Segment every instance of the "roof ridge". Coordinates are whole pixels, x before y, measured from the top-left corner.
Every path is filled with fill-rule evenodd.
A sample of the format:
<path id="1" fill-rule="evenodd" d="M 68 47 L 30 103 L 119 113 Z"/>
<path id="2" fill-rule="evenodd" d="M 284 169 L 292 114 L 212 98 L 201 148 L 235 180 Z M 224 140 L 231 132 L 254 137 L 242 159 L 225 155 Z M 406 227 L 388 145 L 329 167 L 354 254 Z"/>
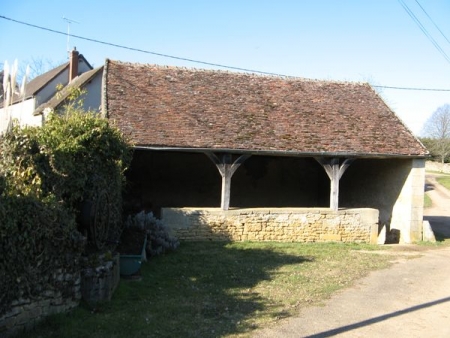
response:
<path id="1" fill-rule="evenodd" d="M 146 63 L 140 63 L 116 60 L 106 59 L 106 62 L 110 62 L 127 66 L 149 67 L 150 68 L 165 69 L 182 70 L 194 72 L 206 73 L 229 74 L 239 76 L 249 76 L 257 78 L 279 79 L 287 81 L 297 81 L 330 84 L 357 85 L 367 85 L 371 87 L 368 82 L 334 80 L 318 79 L 302 77 L 298 76 L 286 75 L 279 75 L 261 74 L 249 71 L 250 72 L 240 71 L 234 71 L 219 69 L 211 69 L 191 67 L 187 67 L 170 65 L 166 65 Z"/>

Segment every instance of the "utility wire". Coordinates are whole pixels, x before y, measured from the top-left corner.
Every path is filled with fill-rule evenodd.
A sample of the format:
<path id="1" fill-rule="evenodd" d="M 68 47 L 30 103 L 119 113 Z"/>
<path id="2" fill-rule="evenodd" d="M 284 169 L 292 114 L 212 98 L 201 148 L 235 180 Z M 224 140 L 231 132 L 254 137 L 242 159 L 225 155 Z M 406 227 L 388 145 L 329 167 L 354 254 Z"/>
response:
<path id="1" fill-rule="evenodd" d="M 135 51 L 139 52 L 168 58 L 185 61 L 196 63 L 223 68 L 243 71 L 247 72 L 258 73 L 268 75 L 284 77 L 292 77 L 286 75 L 275 73 L 261 71 L 244 68 L 236 67 L 213 63 L 202 61 L 181 57 L 160 53 L 145 50 L 137 48 L 129 47 L 112 43 L 94 39 L 80 36 L 72 34 L 71 37 L 77 38 L 83 40 L 89 41 L 101 44 L 115 47 L 123 49 Z M 4 19 L 31 27 L 36 28 L 58 34 L 65 35 L 67 34 L 64 32 L 28 23 L 16 20 L 0 15 L 0 18 Z"/>
<path id="2" fill-rule="evenodd" d="M 421 4 L 420 4 L 418 0 L 415 0 L 415 1 L 421 9 L 426 15 L 433 24 L 435 27 L 441 34 L 450 45 L 450 41 L 442 31 L 437 25 L 427 12 L 425 10 Z"/>
<path id="3" fill-rule="evenodd" d="M 448 56 L 444 51 L 428 32 L 417 17 L 414 14 L 410 9 L 404 2 L 403 0 L 398 0 L 401 5 L 411 18 L 419 27 L 424 34 L 428 39 L 441 54 L 447 61 L 449 63 L 450 63 L 450 59 Z"/>
<path id="4" fill-rule="evenodd" d="M 392 89 L 403 90 L 422 91 L 426 91 L 445 92 L 450 92 L 450 89 L 442 89 L 424 88 L 420 88 L 404 87 L 388 86 L 376 85 L 372 85 L 370 86 L 375 88 Z"/>
<path id="5" fill-rule="evenodd" d="M 176 56 L 160 53 L 145 50 L 121 45 L 107 42 L 90 38 L 80 36 L 71 34 L 71 36 L 79 39 L 110 46 L 114 47 L 158 56 L 201 64 L 218 67 L 229 69 L 262 74 L 266 75 L 277 76 L 287 78 L 295 78 L 295 76 L 284 75 L 282 74 L 237 67 L 213 63 Z M 401 87 L 389 86 L 375 85 L 371 85 L 372 87 L 377 88 L 390 89 L 403 90 L 426 91 L 446 92 L 450 92 L 450 89 L 437 89 L 421 88 Z M 31 27 L 50 32 L 62 35 L 66 35 L 66 32 L 59 31 L 52 29 L 40 26 L 17 20 L 0 15 L 0 18 Z"/>

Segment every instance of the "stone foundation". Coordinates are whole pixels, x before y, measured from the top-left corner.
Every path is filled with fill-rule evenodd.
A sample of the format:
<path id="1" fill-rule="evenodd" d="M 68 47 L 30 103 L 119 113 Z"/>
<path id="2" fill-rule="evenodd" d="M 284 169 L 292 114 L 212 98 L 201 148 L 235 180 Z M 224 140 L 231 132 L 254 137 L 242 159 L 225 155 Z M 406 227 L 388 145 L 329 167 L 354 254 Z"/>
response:
<path id="1" fill-rule="evenodd" d="M 21 298 L 12 302 L 10 311 L 0 317 L 0 337 L 10 337 L 22 332 L 30 330 L 39 322 L 49 315 L 66 312 L 78 306 L 81 299 L 91 303 L 102 301 L 110 300 L 120 280 L 119 261 L 119 256 L 118 254 L 110 260 L 103 261 L 94 268 L 83 268 L 80 273 L 74 274 L 63 273 L 61 270 L 57 271 L 59 282 L 68 282 L 73 281 L 74 285 L 69 295 L 63 295 L 60 291 L 50 290 L 43 290 L 40 295 L 32 299 Z"/>
<path id="2" fill-rule="evenodd" d="M 369 243 L 376 244 L 378 233 L 378 221 L 379 215 L 378 210 L 366 208 L 362 209 L 344 209 L 334 212 L 327 208 L 267 208 L 222 210 L 214 208 L 162 208 L 162 220 L 180 240 L 193 241 L 215 240 L 220 241 L 268 241 L 291 242 L 324 242 L 328 241 L 339 242 Z"/>
<path id="3" fill-rule="evenodd" d="M 120 271 L 119 256 L 117 253 L 111 260 L 103 262 L 94 268 L 86 268 L 81 271 L 81 294 L 83 300 L 89 303 L 94 303 L 102 301 L 109 301 L 118 285 L 120 278 Z"/>
<path id="4" fill-rule="evenodd" d="M 37 297 L 33 299 L 25 298 L 21 298 L 12 302 L 10 311 L 0 317 L 0 337 L 9 337 L 28 330 L 32 328 L 40 321 L 47 316 L 68 311 L 78 305 L 81 298 L 80 285 L 80 278 L 79 274 L 75 275 L 69 274 L 61 274 L 59 278 L 62 281 L 66 281 L 75 280 L 71 296 L 65 296 L 60 291 L 50 290 L 45 290 Z"/>

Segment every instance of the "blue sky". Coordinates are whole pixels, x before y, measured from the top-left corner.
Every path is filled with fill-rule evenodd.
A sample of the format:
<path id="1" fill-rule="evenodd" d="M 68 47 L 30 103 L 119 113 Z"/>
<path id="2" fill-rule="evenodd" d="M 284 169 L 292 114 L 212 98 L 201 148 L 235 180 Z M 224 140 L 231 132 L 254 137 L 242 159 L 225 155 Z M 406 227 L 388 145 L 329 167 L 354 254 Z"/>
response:
<path id="1" fill-rule="evenodd" d="M 66 1 L 0 0 L 0 16 L 67 33 L 68 26 L 65 17 L 78 22 L 70 25 L 71 34 L 152 52 L 259 71 L 316 79 L 361 82 L 369 82 L 374 85 L 401 87 L 450 89 L 450 63 L 429 40 L 407 13 L 398 0 L 193 0 L 141 0 L 115 1 L 93 0 Z M 67 60 L 67 36 L 38 29 L 0 18 L 0 61 L 26 63 L 31 58 L 49 59 L 56 63 Z M 384 88 L 380 92 L 386 102 L 415 134 L 419 134 L 424 122 L 438 107 L 450 102 L 450 92 L 397 90 Z M 131 62 L 150 63 L 198 68 L 221 68 L 123 49 L 78 39 L 71 36 L 69 44 L 70 49 L 75 46 L 94 66 L 101 66 L 106 58 Z M 450 0 L 402 0 L 417 17 L 442 50 L 450 57 Z M 423 7 L 433 21 L 426 16 L 418 4 Z M 445 36 L 434 27 L 435 23 Z"/>

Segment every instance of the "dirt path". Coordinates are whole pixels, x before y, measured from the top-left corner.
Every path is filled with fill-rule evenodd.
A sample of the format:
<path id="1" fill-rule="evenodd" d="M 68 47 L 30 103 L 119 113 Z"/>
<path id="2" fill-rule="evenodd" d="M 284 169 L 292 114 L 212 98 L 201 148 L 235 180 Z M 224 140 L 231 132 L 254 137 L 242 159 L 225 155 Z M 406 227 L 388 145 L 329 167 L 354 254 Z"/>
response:
<path id="1" fill-rule="evenodd" d="M 424 209 L 424 219 L 429 220 L 431 226 L 433 230 L 436 234 L 440 234 L 446 238 L 450 238 L 450 192 L 436 181 L 437 174 L 426 174 L 426 192 L 432 201 L 432 207 Z"/>
<path id="2" fill-rule="evenodd" d="M 391 268 L 374 272 L 357 282 L 354 287 L 342 291 L 333 296 L 324 306 L 307 308 L 300 312 L 298 317 L 289 319 L 272 328 L 256 332 L 254 336 L 259 338 L 268 337 L 366 337 L 434 337 L 450 337 L 450 248 L 423 250 L 423 247 L 411 246 L 396 247 L 399 259 Z M 426 218 L 430 220 L 433 230 L 439 230 L 444 237 L 450 238 L 450 193 L 436 182 L 433 176 L 427 177 L 427 192 L 434 202 L 432 208 L 425 210 Z M 412 259 L 406 253 L 419 250 L 421 257 Z"/>

